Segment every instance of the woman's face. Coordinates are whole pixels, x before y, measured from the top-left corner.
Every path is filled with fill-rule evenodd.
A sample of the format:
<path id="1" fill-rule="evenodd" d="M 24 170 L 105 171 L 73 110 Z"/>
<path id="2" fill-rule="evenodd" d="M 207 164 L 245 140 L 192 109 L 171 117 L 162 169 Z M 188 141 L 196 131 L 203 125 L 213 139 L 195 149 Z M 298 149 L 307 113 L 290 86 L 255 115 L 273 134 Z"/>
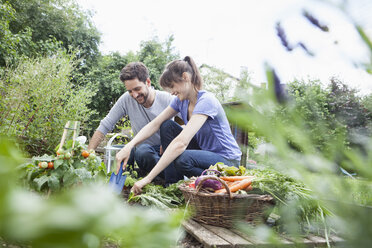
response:
<path id="1" fill-rule="evenodd" d="M 173 82 L 171 87 L 167 87 L 165 90 L 171 94 L 177 96 L 181 101 L 189 98 L 192 88 L 191 82 L 184 81 L 182 82 Z"/>

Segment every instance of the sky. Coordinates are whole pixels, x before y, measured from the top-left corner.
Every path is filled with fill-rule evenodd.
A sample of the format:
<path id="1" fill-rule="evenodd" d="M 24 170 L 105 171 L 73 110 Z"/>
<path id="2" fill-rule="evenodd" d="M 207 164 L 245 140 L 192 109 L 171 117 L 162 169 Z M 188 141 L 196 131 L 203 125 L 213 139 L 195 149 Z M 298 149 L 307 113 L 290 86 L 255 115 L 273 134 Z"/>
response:
<path id="1" fill-rule="evenodd" d="M 326 85 L 331 77 L 336 77 L 364 94 L 372 93 L 372 76 L 364 70 L 362 64 L 371 62 L 371 54 L 351 24 L 350 18 L 362 24 L 367 32 L 372 36 L 372 0 L 353 0 L 348 7 L 348 16 L 338 8 L 333 7 L 325 1 L 313 0 L 195 0 L 182 1 L 176 0 L 103 0 L 76 0 L 84 9 L 91 10 L 93 14 L 92 19 L 98 29 L 102 34 L 102 43 L 99 49 L 105 54 L 116 51 L 123 55 L 130 51 L 139 51 L 140 42 L 157 37 L 161 43 L 171 35 L 174 37 L 173 46 L 182 58 L 187 55 L 192 57 L 197 65 L 206 64 L 217 67 L 238 78 L 243 68 L 249 71 L 253 83 L 258 85 L 266 81 L 265 72 L 265 64 L 273 67 L 283 83 L 298 79 L 318 79 Z M 315 56 L 308 56 L 305 51 L 299 47 L 289 52 L 283 47 L 274 27 L 279 21 L 284 29 L 289 43 L 294 44 L 302 41 Z M 306 10 L 329 27 L 329 32 L 323 32 L 314 26 L 303 17 L 303 10 Z M 331 2 L 341 2 L 336 0 Z"/>

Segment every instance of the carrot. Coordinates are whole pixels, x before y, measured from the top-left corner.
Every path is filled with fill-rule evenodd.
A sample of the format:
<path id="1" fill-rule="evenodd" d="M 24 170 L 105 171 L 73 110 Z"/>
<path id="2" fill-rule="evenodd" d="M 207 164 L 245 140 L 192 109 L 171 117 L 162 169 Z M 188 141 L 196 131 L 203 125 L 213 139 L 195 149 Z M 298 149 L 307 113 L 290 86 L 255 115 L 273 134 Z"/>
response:
<path id="1" fill-rule="evenodd" d="M 240 181 L 246 179 L 252 179 L 255 177 L 253 176 L 229 176 L 225 177 L 221 177 L 219 178 L 225 181 L 229 181 L 231 182 Z"/>
<path id="2" fill-rule="evenodd" d="M 239 190 L 244 189 L 251 185 L 252 181 L 251 179 L 244 179 L 240 181 L 239 184 L 233 185 L 230 187 L 229 188 L 231 192 L 235 192 Z"/>
<path id="3" fill-rule="evenodd" d="M 245 189 L 251 185 L 252 181 L 252 180 L 248 178 L 249 179 L 244 179 L 240 181 L 237 181 L 237 182 L 230 185 L 229 188 L 231 192 L 235 192 L 239 190 Z M 225 188 L 215 191 L 215 193 L 225 193 L 227 192 Z"/>
<path id="4" fill-rule="evenodd" d="M 229 182 L 225 183 L 227 184 L 229 188 L 234 185 L 240 183 L 240 181 L 237 181 L 233 182 Z M 215 193 L 226 193 L 227 192 L 225 188 L 221 188 L 223 189 L 216 190 Z"/>

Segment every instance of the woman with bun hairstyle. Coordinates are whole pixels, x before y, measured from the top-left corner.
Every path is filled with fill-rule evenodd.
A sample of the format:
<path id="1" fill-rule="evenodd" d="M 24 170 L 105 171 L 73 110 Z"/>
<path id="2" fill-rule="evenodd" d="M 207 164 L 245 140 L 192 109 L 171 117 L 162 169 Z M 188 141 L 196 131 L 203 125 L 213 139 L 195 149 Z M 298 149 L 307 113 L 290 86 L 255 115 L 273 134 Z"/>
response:
<path id="1" fill-rule="evenodd" d="M 222 162 L 227 165 L 231 165 L 238 166 L 240 162 L 241 152 L 239 147 L 231 132 L 228 120 L 222 106 L 212 93 L 202 90 L 203 82 L 198 69 L 195 63 L 191 57 L 187 56 L 182 60 L 175 60 L 168 64 L 160 78 L 160 84 L 163 89 L 176 96 L 165 110 L 143 128 L 116 156 L 118 166 L 117 171 L 122 161 L 125 167 L 133 147 L 149 137 L 154 133 L 160 129 L 161 142 L 164 152 L 157 164 L 146 177 L 134 184 L 131 191 L 135 194 L 141 193 L 143 187 L 149 183 L 172 162 L 179 175 L 184 175 L 188 177 L 194 176 L 198 176 L 206 169 L 218 162 Z M 175 122 L 170 119 L 179 113 L 185 124 L 184 129 Z"/>

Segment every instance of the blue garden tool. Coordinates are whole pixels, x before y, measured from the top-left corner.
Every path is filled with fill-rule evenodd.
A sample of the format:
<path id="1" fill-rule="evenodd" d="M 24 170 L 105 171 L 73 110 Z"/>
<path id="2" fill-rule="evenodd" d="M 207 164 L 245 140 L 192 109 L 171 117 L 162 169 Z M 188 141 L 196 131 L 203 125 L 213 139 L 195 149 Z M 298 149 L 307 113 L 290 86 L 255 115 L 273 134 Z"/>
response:
<path id="1" fill-rule="evenodd" d="M 110 179 L 108 184 L 109 186 L 115 193 L 119 194 L 122 192 L 125 182 L 127 175 L 122 175 L 123 173 L 123 163 L 122 161 L 118 174 L 115 174 L 115 172 L 112 172 Z"/>

